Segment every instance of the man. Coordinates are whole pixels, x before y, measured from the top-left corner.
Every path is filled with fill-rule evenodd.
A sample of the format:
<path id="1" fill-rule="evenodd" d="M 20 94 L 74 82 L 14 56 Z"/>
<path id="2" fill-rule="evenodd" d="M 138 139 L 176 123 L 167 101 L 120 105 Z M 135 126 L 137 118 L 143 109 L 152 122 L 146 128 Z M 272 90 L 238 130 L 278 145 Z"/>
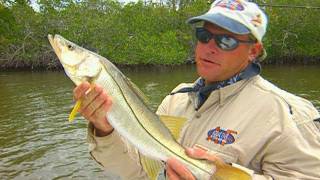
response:
<path id="1" fill-rule="evenodd" d="M 199 22 L 204 24 L 196 29 L 196 36 L 198 40 L 195 52 L 197 71 L 200 77 L 194 84 L 180 84 L 163 100 L 156 113 L 169 115 L 186 117 L 188 120 L 185 124 L 178 140 L 186 149 L 186 153 L 193 158 L 206 159 L 213 162 L 222 161 L 244 169 L 255 179 L 320 179 L 320 134 L 313 120 L 319 118 L 319 113 L 310 102 L 279 89 L 260 76 L 260 67 L 258 59 L 264 54 L 262 39 L 266 31 L 267 19 L 265 15 L 256 4 L 242 0 L 217 0 L 212 5 L 209 11 L 205 14 L 188 20 L 191 24 Z M 89 93 L 85 93 L 91 86 L 87 83 L 83 83 L 74 89 L 74 99 L 84 98 L 81 113 L 89 122 L 88 140 L 91 146 L 90 151 L 93 158 L 107 169 L 119 175 L 124 179 L 147 179 L 146 175 L 139 160 L 139 153 L 127 144 L 109 124 L 105 116 L 113 102 L 100 86 L 96 85 Z M 175 159 L 169 159 L 166 164 L 166 176 L 170 179 L 194 179 L 193 174 Z"/>

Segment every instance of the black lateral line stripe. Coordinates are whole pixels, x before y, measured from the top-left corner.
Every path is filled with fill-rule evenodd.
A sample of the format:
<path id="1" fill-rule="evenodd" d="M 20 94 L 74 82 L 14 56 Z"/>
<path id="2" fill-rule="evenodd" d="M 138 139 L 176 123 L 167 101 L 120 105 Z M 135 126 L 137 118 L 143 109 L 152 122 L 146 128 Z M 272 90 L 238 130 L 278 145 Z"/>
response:
<path id="1" fill-rule="evenodd" d="M 177 154 L 172 150 L 168 147 L 167 147 L 157 139 L 153 136 L 152 135 L 138 119 L 136 116 L 136 115 L 130 105 L 129 107 L 130 109 L 138 121 L 138 122 L 143 129 L 145 129 L 146 132 L 157 142 L 167 149 L 167 150 L 176 155 L 182 159 L 196 167 L 197 167 L 202 170 L 206 172 L 207 172 L 207 170 L 197 166 L 192 162 L 191 162 L 188 160 L 183 158 L 181 155 Z M 122 94 L 127 104 L 129 105 L 129 104 L 127 100 L 125 95 L 124 94 L 123 90 L 119 85 L 117 81 L 115 81 L 114 77 L 108 72 L 104 66 L 103 64 L 103 67 L 105 70 L 111 77 L 118 86 L 120 90 L 121 94 Z M 123 77 L 124 76 L 120 77 L 123 78 Z M 208 172 L 209 174 L 211 173 L 209 172 Z M 120 75 L 122 75 L 121 73 Z"/>

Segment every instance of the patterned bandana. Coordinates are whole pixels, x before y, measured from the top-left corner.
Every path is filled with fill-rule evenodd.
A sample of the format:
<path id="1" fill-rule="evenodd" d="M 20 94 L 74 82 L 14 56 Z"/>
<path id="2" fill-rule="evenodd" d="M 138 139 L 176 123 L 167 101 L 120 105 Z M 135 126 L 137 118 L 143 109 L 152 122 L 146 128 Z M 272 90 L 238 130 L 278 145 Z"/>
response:
<path id="1" fill-rule="evenodd" d="M 195 93 L 197 98 L 196 102 L 196 106 L 195 109 L 198 110 L 204 103 L 211 93 L 213 91 L 227 86 L 235 83 L 241 80 L 248 79 L 261 73 L 261 67 L 258 62 L 254 62 L 254 63 L 249 64 L 246 69 L 232 77 L 226 80 L 217 82 L 213 84 L 205 85 L 205 80 L 202 78 L 197 79 L 193 87 L 186 87 L 179 90 L 175 92 L 173 92 L 169 95 L 173 95 L 177 93 L 182 93 L 193 92 Z"/>

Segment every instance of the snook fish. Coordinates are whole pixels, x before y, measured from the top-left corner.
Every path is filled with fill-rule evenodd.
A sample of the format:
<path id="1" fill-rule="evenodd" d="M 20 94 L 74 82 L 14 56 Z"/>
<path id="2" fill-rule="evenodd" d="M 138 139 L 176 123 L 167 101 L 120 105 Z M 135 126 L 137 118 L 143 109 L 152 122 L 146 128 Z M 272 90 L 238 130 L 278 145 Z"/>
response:
<path id="1" fill-rule="evenodd" d="M 111 108 L 107 114 L 107 118 L 110 124 L 114 127 L 117 132 L 135 147 L 143 154 L 156 160 L 166 162 L 168 158 L 173 157 L 177 159 L 187 167 L 197 179 L 230 179 L 230 174 L 237 179 L 245 179 L 243 177 L 249 177 L 246 173 L 236 168 L 229 166 L 225 168 L 220 168 L 215 165 L 204 160 L 196 160 L 191 158 L 186 155 L 184 149 L 175 139 L 169 130 L 164 124 L 158 115 L 157 115 L 147 106 L 142 94 L 132 82 L 113 64 L 105 58 L 99 55 L 81 47 L 69 41 L 58 35 L 48 35 L 49 40 L 68 77 L 77 85 L 84 81 L 88 81 L 92 83 L 101 85 L 107 91 L 113 102 Z"/>

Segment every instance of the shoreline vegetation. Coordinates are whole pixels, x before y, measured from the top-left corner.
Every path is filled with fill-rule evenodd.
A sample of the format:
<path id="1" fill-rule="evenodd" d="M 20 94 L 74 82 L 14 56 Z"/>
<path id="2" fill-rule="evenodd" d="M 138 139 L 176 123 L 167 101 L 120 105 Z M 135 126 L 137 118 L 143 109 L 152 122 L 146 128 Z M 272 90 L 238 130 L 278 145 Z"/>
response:
<path id="1" fill-rule="evenodd" d="M 53 61 L 52 59 L 48 59 L 48 61 L 44 61 L 43 63 L 38 63 L 39 61 L 30 64 L 23 61 L 15 61 L 15 63 L 2 65 L 0 67 L 0 71 L 25 71 L 29 70 L 34 71 L 44 71 L 48 70 L 53 71 L 58 71 L 63 70 L 62 66 L 57 58 L 58 57 L 53 57 Z M 284 58 L 280 58 L 273 60 L 269 58 L 260 63 L 263 65 L 273 65 L 280 66 L 284 65 L 289 66 L 304 65 L 308 66 L 311 65 L 315 65 L 319 66 L 320 64 L 320 58 L 312 57 L 302 57 L 295 59 L 285 59 L 288 57 L 282 57 Z M 195 64 L 194 60 L 188 60 L 183 63 L 177 64 L 121 64 L 112 62 L 118 67 L 121 68 L 131 68 L 133 69 L 143 67 L 155 67 L 162 68 L 171 67 L 173 68 L 177 66 L 182 66 Z M 281 61 L 278 60 L 280 59 Z"/>
<path id="2" fill-rule="evenodd" d="M 51 70 L 62 69 L 47 39 L 47 34 L 59 34 L 85 48 L 93 51 L 111 60 L 118 66 L 173 66 L 194 63 L 193 50 L 196 43 L 193 33 L 193 27 L 184 23 L 188 18 L 206 12 L 210 5 L 207 0 L 190 0 L 178 1 L 174 0 L 162 1 L 139 1 L 135 3 L 123 4 L 113 0 L 93 0 L 75 1 L 71 0 L 51 1 L 38 1 L 37 8 L 33 8 L 28 0 L 0 1 L 0 70 Z M 298 0 L 278 0 L 274 3 L 270 0 L 257 0 L 257 4 L 264 3 L 271 5 L 264 7 L 269 19 L 268 31 L 263 41 L 268 54 L 267 58 L 261 64 L 301 64 L 305 65 L 314 64 L 320 64 L 319 32 L 320 23 L 317 19 L 320 15 L 320 8 L 307 8 L 311 7 L 320 7 L 320 1 Z M 275 3 L 282 6 L 271 6 Z"/>

